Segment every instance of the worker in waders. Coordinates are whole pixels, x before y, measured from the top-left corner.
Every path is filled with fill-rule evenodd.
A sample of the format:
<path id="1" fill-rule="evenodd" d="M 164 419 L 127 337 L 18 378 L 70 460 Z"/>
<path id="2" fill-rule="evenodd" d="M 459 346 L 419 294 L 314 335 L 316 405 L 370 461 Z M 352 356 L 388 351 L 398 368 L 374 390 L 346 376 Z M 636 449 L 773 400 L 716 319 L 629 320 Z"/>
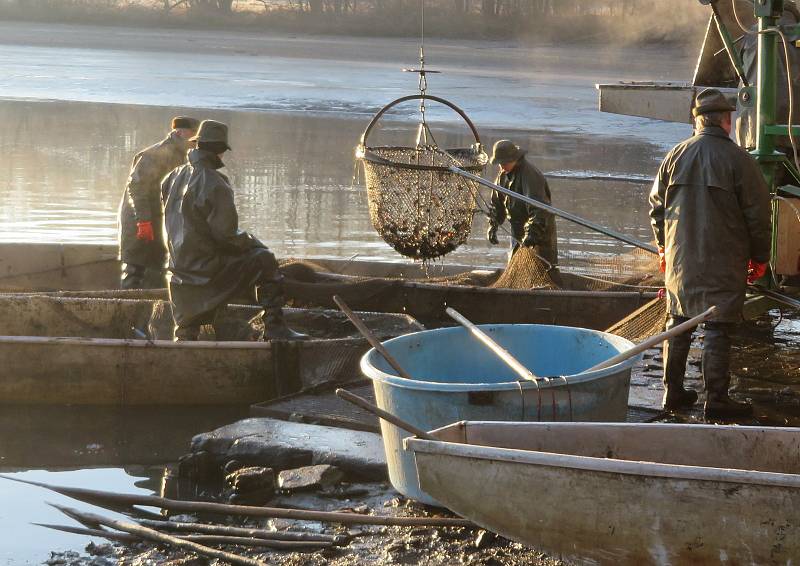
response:
<path id="1" fill-rule="evenodd" d="M 487 238 L 490 243 L 495 245 L 499 243 L 497 235 L 499 227 L 508 219 L 511 226 L 512 235 L 510 259 L 521 246 L 533 248 L 538 257 L 546 263 L 551 278 L 557 284 L 561 281 L 557 266 L 558 262 L 557 239 L 555 219 L 553 214 L 496 191 L 492 195 Z M 551 205 L 551 195 L 548 183 L 542 172 L 525 158 L 526 153 L 510 140 L 500 140 L 494 145 L 491 163 L 499 165 L 499 172 L 495 183 L 503 187 L 546 204 Z"/>
<path id="2" fill-rule="evenodd" d="M 188 139 L 195 135 L 200 122 L 193 118 L 180 116 L 172 119 L 171 124 L 172 130 L 164 140 L 143 150 L 135 155 L 128 180 L 120 203 L 118 224 L 119 248 L 119 258 L 122 262 L 121 289 L 163 287 L 167 252 L 163 237 L 163 217 L 161 205 L 160 185 L 163 178 L 174 169 L 185 162 L 187 152 L 191 145 Z"/>
<path id="3" fill-rule="evenodd" d="M 731 140 L 731 112 L 735 109 L 717 89 L 706 89 L 698 95 L 693 110 L 695 118 L 695 135 L 672 149 L 662 163 L 650 195 L 651 220 L 665 277 L 669 329 L 715 306 L 719 309 L 714 319 L 706 323 L 702 362 L 702 373 L 707 396 L 704 409 L 706 417 L 745 416 L 753 411 L 749 404 L 735 401 L 729 397 L 731 334 L 741 317 L 747 283 L 764 276 L 769 259 L 771 244 L 770 193 L 756 161 L 744 150 Z M 697 392 L 683 388 L 684 377 L 692 336 L 691 331 L 667 340 L 664 353 L 664 409 L 668 411 L 690 407 L 698 400 Z"/>
<path id="4" fill-rule="evenodd" d="M 293 340 L 307 337 L 288 328 L 283 317 L 284 296 L 281 276 L 275 256 L 263 243 L 249 233 L 239 229 L 233 191 L 227 177 L 218 170 L 224 166 L 221 156 L 229 150 L 227 125 L 207 119 L 201 123 L 198 133 L 193 139 L 198 147 L 189 151 L 188 163 L 176 169 L 163 180 L 161 187 L 169 261 L 168 285 L 175 323 L 175 340 L 197 341 L 201 325 L 209 323 L 213 325 L 230 300 L 236 297 L 247 297 L 264 307 L 265 340 Z"/>

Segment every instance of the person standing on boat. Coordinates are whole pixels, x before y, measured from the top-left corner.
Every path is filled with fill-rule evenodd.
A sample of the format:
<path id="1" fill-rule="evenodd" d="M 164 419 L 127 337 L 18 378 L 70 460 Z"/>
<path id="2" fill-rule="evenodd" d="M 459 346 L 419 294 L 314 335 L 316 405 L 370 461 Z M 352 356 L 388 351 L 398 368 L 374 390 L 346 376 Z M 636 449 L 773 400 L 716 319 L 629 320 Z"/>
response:
<path id="1" fill-rule="evenodd" d="M 167 253 L 163 238 L 160 182 L 166 175 L 185 161 L 190 144 L 188 140 L 196 134 L 200 121 L 190 117 L 178 116 L 171 120 L 172 130 L 164 140 L 143 150 L 135 155 L 119 209 L 119 258 L 122 262 L 121 289 L 164 287 L 165 266 Z"/>
<path id="2" fill-rule="evenodd" d="M 557 264 L 558 259 L 556 225 L 554 215 L 494 190 L 492 195 L 487 240 L 495 246 L 499 243 L 497 235 L 498 229 L 507 219 L 511 225 L 512 235 L 510 259 L 521 246 L 534 248 L 536 254 L 548 264 L 551 277 L 558 276 Z M 548 183 L 541 171 L 525 158 L 526 152 L 509 140 L 500 140 L 494 145 L 491 163 L 499 166 L 499 172 L 495 183 L 503 187 L 546 204 L 551 204 L 551 195 Z"/>
<path id="3" fill-rule="evenodd" d="M 205 119 L 200 125 L 197 135 L 189 141 L 197 141 L 197 148 L 189 151 L 188 162 L 171 172 L 161 183 L 161 196 L 164 206 L 166 238 L 169 253 L 168 284 L 175 322 L 175 340 L 198 340 L 201 324 L 214 323 L 216 313 L 235 297 L 249 296 L 264 308 L 265 340 L 295 340 L 307 337 L 288 328 L 283 317 L 284 294 L 282 278 L 275 255 L 253 235 L 239 229 L 233 190 L 227 177 L 218 170 L 224 166 L 221 157 L 229 149 L 227 124 Z"/>
<path id="4" fill-rule="evenodd" d="M 707 417 L 730 416 L 745 416 L 753 412 L 749 404 L 735 401 L 729 397 L 731 333 L 741 318 L 747 283 L 763 276 L 770 257 L 771 241 L 770 196 L 768 188 L 755 160 L 731 139 L 731 112 L 735 109 L 717 89 L 706 89 L 697 96 L 693 111 L 696 123 L 695 135 L 671 149 L 661 165 L 649 198 L 651 208 L 650 215 L 665 278 L 669 329 L 715 305 L 719 309 L 715 320 L 706 322 L 702 364 L 702 371 L 707 397 L 704 409 Z M 682 386 L 693 333 L 685 333 L 666 342 L 664 356 L 664 410 L 673 410 L 691 407 L 697 400 L 697 393 Z"/>

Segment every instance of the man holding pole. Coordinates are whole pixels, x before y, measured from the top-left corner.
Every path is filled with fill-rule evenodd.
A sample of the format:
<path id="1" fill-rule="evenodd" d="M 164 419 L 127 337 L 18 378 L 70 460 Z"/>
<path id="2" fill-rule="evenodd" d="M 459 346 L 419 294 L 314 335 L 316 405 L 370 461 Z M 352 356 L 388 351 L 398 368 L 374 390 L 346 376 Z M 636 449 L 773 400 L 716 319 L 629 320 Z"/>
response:
<path id="1" fill-rule="evenodd" d="M 512 229 L 512 242 L 511 257 L 518 250 L 520 246 L 534 248 L 537 255 L 548 264 L 548 268 L 555 281 L 559 278 L 557 269 L 558 259 L 556 225 L 554 215 L 550 212 L 540 209 L 496 191 L 492 195 L 487 239 L 492 244 L 498 244 L 497 233 L 499 227 L 508 219 Z M 497 185 L 548 205 L 551 205 L 551 195 L 548 183 L 542 172 L 525 158 L 526 152 L 509 140 L 500 140 L 494 145 L 491 163 L 498 165 L 500 170 L 496 181 Z"/>
<path id="2" fill-rule="evenodd" d="M 704 408 L 706 417 L 732 417 L 749 415 L 753 411 L 749 404 L 735 401 L 729 397 L 731 333 L 741 318 L 747 283 L 765 275 L 771 247 L 770 192 L 755 160 L 731 140 L 731 112 L 735 109 L 717 89 L 706 89 L 698 95 L 693 109 L 696 125 L 694 136 L 673 148 L 662 163 L 649 198 L 651 206 L 650 216 L 665 277 L 669 329 L 717 305 L 717 317 L 705 324 L 702 370 L 707 397 Z M 692 336 L 691 331 L 669 339 L 664 347 L 664 409 L 669 411 L 691 407 L 697 400 L 697 392 L 683 388 L 684 377 Z"/>

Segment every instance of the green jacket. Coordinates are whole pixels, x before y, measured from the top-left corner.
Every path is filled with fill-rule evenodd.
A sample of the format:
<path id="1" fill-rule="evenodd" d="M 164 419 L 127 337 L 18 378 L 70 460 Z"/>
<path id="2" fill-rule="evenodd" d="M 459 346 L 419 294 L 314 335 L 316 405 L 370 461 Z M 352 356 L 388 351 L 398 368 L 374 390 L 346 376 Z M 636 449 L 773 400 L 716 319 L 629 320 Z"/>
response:
<path id="1" fill-rule="evenodd" d="M 119 258 L 126 263 L 159 269 L 163 269 L 166 261 L 166 249 L 163 239 L 162 214 L 160 195 L 160 184 L 162 179 L 174 169 L 184 163 L 186 159 L 187 143 L 173 131 L 164 140 L 137 153 L 133 160 L 130 174 L 119 206 Z M 137 229 L 137 222 L 152 221 L 154 236 L 154 241 L 148 242 L 136 239 Z"/>
<path id="2" fill-rule="evenodd" d="M 210 313 L 238 292 L 254 285 L 260 272 L 254 270 L 248 252 L 255 249 L 266 249 L 265 245 L 249 233 L 239 229 L 233 190 L 227 177 L 217 170 L 224 165 L 217 155 L 200 149 L 192 149 L 188 155 L 189 163 L 176 169 L 165 178 L 160 188 L 164 206 L 166 237 L 169 253 L 169 287 L 176 322 L 180 325 L 192 322 Z"/>
<path id="3" fill-rule="evenodd" d="M 716 320 L 723 322 L 736 322 L 740 320 L 746 288 L 747 263 L 750 258 L 763 263 L 769 260 L 771 245 L 771 208 L 769 190 L 754 159 L 731 140 L 721 127 L 707 127 L 671 150 L 661 165 L 649 198 L 651 206 L 651 222 L 658 245 L 666 250 L 666 284 L 668 313 L 691 318 L 716 305 L 720 311 Z"/>
<path id="4" fill-rule="evenodd" d="M 491 198 L 492 209 L 489 221 L 499 226 L 508 218 L 511 227 L 513 238 L 521 244 L 529 237 L 537 248 L 538 254 L 553 265 L 557 265 L 557 237 L 555 219 L 553 214 L 529 205 L 519 200 L 495 191 Z M 551 204 L 551 194 L 546 177 L 534 166 L 523 157 L 513 171 L 507 174 L 501 172 L 495 182 L 499 185 L 546 204 Z"/>

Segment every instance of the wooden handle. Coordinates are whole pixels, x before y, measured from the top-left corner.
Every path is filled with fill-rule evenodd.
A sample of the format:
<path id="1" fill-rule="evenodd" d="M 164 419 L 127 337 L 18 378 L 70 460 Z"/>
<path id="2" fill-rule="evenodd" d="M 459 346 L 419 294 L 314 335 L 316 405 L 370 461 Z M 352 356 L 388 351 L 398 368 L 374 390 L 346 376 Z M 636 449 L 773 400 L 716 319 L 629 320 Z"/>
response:
<path id="1" fill-rule="evenodd" d="M 685 322 L 678 325 L 671 329 L 646 340 L 630 349 L 620 353 L 609 359 L 586 370 L 580 373 L 586 373 L 603 369 L 613 366 L 651 348 L 668 339 L 688 331 L 705 321 L 714 316 L 717 310 L 717 306 L 713 306 L 705 312 Z"/>
<path id="2" fill-rule="evenodd" d="M 340 398 L 353 404 L 416 436 L 421 439 L 437 441 L 438 439 L 409 423 L 377 407 L 361 397 L 343 389 L 336 389 L 336 395 Z"/>
<path id="3" fill-rule="evenodd" d="M 402 367 L 397 361 L 386 349 L 383 345 L 366 326 L 364 323 L 349 307 L 339 296 L 334 295 L 333 300 L 342 311 L 366 339 L 375 350 L 377 350 L 400 376 L 406 379 L 413 379 Z"/>
<path id="4" fill-rule="evenodd" d="M 461 324 L 483 343 L 505 363 L 515 371 L 522 379 L 535 382 L 538 378 L 531 371 L 520 362 L 509 352 L 496 342 L 484 332 L 456 310 L 452 308 L 448 307 L 445 312 L 452 318 Z"/>

